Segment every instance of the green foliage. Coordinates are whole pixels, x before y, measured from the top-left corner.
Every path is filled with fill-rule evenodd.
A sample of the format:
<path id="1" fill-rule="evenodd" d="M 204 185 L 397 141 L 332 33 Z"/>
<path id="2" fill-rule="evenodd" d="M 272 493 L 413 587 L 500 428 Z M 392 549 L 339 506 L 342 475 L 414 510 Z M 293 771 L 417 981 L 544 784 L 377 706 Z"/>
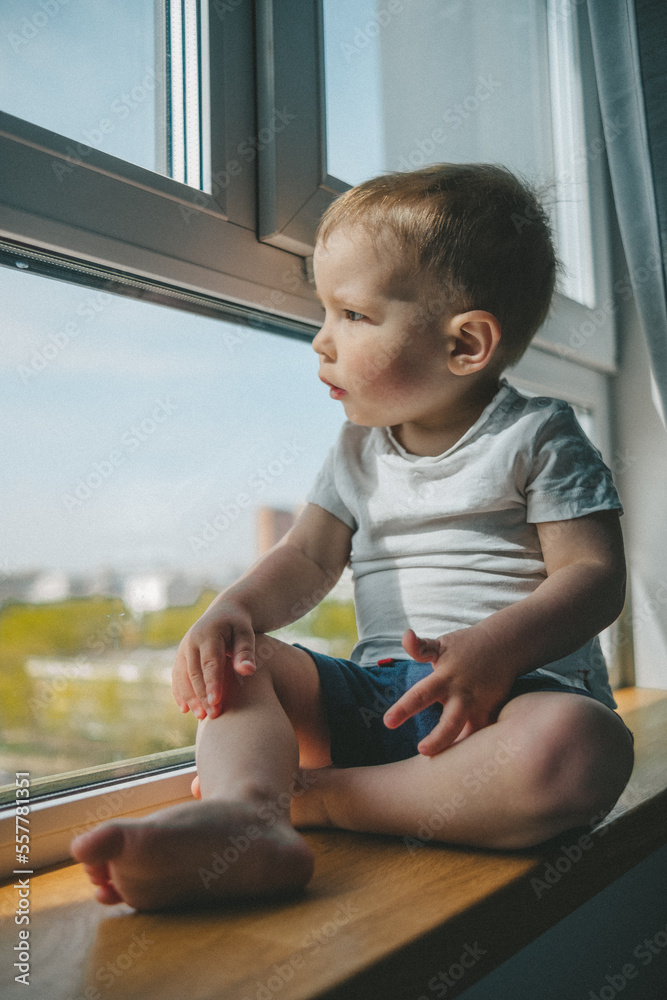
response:
<path id="1" fill-rule="evenodd" d="M 11 771 L 8 761 L 20 756 L 17 766 L 26 766 L 27 759 L 35 777 L 53 772 L 52 760 L 59 760 L 58 770 L 68 770 L 193 744 L 197 723 L 191 715 L 183 716 L 175 705 L 168 683 L 149 675 L 130 682 L 108 674 L 108 666 L 114 651 L 127 650 L 130 663 L 132 650 L 142 646 L 158 650 L 176 645 L 216 594 L 207 590 L 191 607 L 172 607 L 133 619 L 120 599 L 107 597 L 76 598 L 49 604 L 7 603 L 0 611 L 0 721 L 4 737 L 2 765 Z M 31 657 L 58 661 L 53 672 L 31 677 L 25 665 Z"/>
<path id="2" fill-rule="evenodd" d="M 136 632 L 121 600 L 113 598 L 93 597 L 72 599 L 49 604 L 37 604 L 7 603 L 0 612 L 0 708 L 3 727 L 25 725 L 31 721 L 30 701 L 36 691 L 25 669 L 26 660 L 32 656 L 73 656 L 79 654 L 102 654 L 110 649 L 134 644 Z"/>
<path id="3" fill-rule="evenodd" d="M 290 634 L 309 635 L 325 639 L 330 643 L 330 655 L 347 658 L 357 640 L 356 618 L 353 601 L 341 601 L 326 597 L 320 604 L 297 622 L 282 631 L 285 640 L 290 641 Z"/>
<path id="4" fill-rule="evenodd" d="M 216 595 L 214 590 L 205 590 L 200 596 L 196 603 L 190 606 L 169 607 L 159 611 L 145 613 L 142 619 L 141 628 L 140 643 L 151 648 L 163 648 L 169 646 L 177 645 L 194 622 L 202 615 Z"/>
<path id="5" fill-rule="evenodd" d="M 312 611 L 313 619 L 311 625 L 312 634 L 329 640 L 332 644 L 332 655 L 348 657 L 357 639 L 356 621 L 353 601 L 324 600 Z"/>
<path id="6" fill-rule="evenodd" d="M 15 603 L 6 605 L 0 613 L 0 647 L 5 655 L 20 657 L 39 655 L 74 655 L 82 652 L 100 654 L 109 649 L 134 644 L 135 630 L 122 601 L 116 598 L 92 597 L 70 599 L 56 603 L 35 605 Z"/>

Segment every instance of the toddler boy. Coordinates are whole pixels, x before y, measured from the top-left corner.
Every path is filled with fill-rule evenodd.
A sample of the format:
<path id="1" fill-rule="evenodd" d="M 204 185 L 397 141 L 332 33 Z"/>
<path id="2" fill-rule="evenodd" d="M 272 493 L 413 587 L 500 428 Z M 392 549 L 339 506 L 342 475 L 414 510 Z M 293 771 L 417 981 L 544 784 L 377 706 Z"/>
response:
<path id="1" fill-rule="evenodd" d="M 319 376 L 348 416 L 294 526 L 278 544 L 217 598 L 183 639 L 173 671 L 173 692 L 180 707 L 200 719 L 194 792 L 202 801 L 166 809 L 143 820 L 110 822 L 74 840 L 73 855 L 85 863 L 101 903 L 124 901 L 146 910 L 300 887 L 313 873 L 313 854 L 295 827 L 313 825 L 415 837 L 438 805 L 442 841 L 500 849 L 527 847 L 603 814 L 616 802 L 632 771 L 632 739 L 617 715 L 597 637 L 623 607 L 625 576 L 619 502 L 610 473 L 563 401 L 520 396 L 501 375 L 518 360 L 548 312 L 558 268 L 546 215 L 532 192 L 504 168 L 486 165 L 442 165 L 379 178 L 347 191 L 329 208 L 318 229 L 313 270 L 326 321 L 312 343 L 320 362 Z M 353 570 L 359 639 L 348 661 L 324 656 L 266 635 L 303 615 L 333 587 L 349 561 Z M 242 835 L 248 848 L 212 877 L 213 860 Z M 480 780 L 493 764 L 493 781 Z"/>

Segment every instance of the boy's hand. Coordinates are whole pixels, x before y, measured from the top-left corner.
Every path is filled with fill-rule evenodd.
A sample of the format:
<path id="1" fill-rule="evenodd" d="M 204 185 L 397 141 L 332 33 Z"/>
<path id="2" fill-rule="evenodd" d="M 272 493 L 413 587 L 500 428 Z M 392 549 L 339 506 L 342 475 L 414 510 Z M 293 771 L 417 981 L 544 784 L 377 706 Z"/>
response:
<path id="1" fill-rule="evenodd" d="M 182 712 L 192 711 L 200 721 L 207 716 L 214 718 L 221 714 L 223 697 L 231 682 L 255 673 L 255 636 L 250 616 L 244 608 L 232 601 L 223 599 L 213 603 L 189 630 L 180 644 L 172 673 L 172 692 Z"/>
<path id="2" fill-rule="evenodd" d="M 450 746 L 458 737 L 480 729 L 493 721 L 494 713 L 507 696 L 516 676 L 508 674 L 504 679 L 489 661 L 489 648 L 475 628 L 466 628 L 432 639 L 419 638 L 411 628 L 403 634 L 402 644 L 409 656 L 416 661 L 432 663 L 433 673 L 410 688 L 384 715 L 384 721 L 388 728 L 396 728 L 409 718 L 436 702 L 443 703 L 443 712 L 438 724 L 418 745 L 419 752 L 427 756 L 435 755 Z"/>

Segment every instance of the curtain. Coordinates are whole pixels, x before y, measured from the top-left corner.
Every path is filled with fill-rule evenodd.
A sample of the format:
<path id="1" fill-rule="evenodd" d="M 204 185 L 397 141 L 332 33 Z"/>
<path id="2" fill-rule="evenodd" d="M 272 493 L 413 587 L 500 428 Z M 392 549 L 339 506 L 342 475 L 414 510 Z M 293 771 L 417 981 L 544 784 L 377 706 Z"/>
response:
<path id="1" fill-rule="evenodd" d="M 587 0 L 596 74 L 614 199 L 624 248 L 641 323 L 648 343 L 656 397 L 664 424 L 667 413 L 667 275 L 665 251 L 667 247 L 667 3 L 663 0 Z"/>

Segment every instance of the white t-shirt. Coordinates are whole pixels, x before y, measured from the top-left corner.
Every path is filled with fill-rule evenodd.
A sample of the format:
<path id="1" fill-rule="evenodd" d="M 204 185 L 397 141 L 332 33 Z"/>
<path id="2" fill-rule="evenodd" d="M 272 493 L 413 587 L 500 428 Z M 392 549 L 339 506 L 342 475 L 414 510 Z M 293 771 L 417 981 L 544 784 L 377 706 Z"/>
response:
<path id="1" fill-rule="evenodd" d="M 570 519 L 604 509 L 622 509 L 609 469 L 580 427 L 570 405 L 559 399 L 523 397 L 503 379 L 500 389 L 473 426 L 447 451 L 436 457 L 411 455 L 396 441 L 389 428 L 369 428 L 345 422 L 306 500 L 327 510 L 353 529 L 351 563 L 359 640 L 350 657 L 363 666 L 375 665 L 381 657 L 408 658 L 400 639 L 409 626 L 420 636 L 433 637 L 471 625 L 531 594 L 547 576 L 535 523 Z M 554 675 L 577 687 L 587 689 L 609 707 L 615 706 L 597 636 L 576 652 L 531 672 L 537 676 Z"/>

